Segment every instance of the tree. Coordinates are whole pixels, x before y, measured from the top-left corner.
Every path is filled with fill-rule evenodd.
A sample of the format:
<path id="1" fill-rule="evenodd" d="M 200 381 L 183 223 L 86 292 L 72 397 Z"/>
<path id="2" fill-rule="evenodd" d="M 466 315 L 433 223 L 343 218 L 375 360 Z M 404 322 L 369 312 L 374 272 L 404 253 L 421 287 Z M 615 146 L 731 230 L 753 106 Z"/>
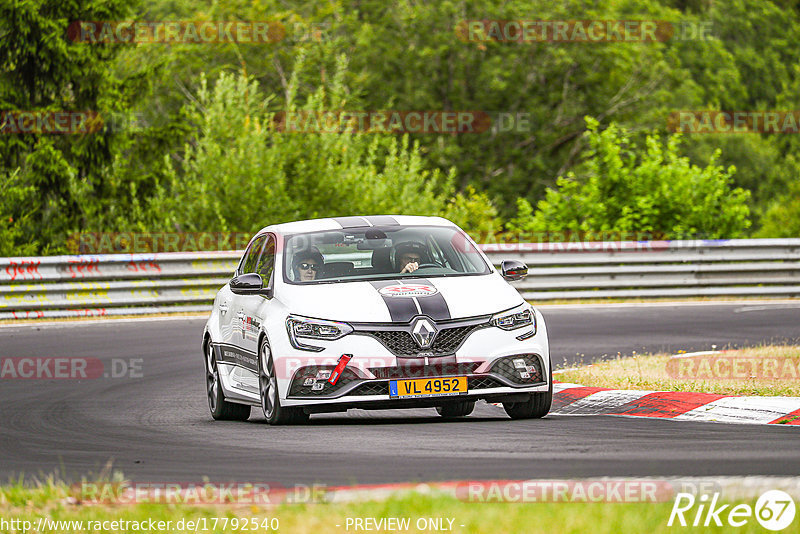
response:
<path id="1" fill-rule="evenodd" d="M 4 75 L 0 79 L 0 110 L 42 113 L 61 111 L 90 111 L 107 118 L 121 107 L 118 96 L 123 81 L 110 76 L 111 61 L 118 48 L 106 43 L 89 44 L 70 41 L 67 30 L 71 22 L 81 20 L 118 20 L 129 12 L 131 0 L 8 0 L 0 3 L 0 63 Z M 13 176 L 15 181 L 34 188 L 36 201 L 24 221 L 23 233 L 45 253 L 62 250 L 68 234 L 86 224 L 86 212 L 93 202 L 113 203 L 115 191 L 108 186 L 108 166 L 112 159 L 115 136 L 109 129 L 94 133 L 58 135 L 53 134 L 29 133 L 0 135 L 0 172 Z"/>
<path id="2" fill-rule="evenodd" d="M 679 156 L 680 135 L 671 136 L 664 144 L 657 134 L 647 136 L 644 150 L 633 144 L 625 131 L 613 124 L 601 132 L 597 120 L 586 117 L 588 148 L 584 162 L 578 169 L 557 180 L 557 189 L 549 189 L 544 200 L 539 202 L 535 214 L 524 199 L 520 200 L 518 216 L 509 222 L 509 230 L 516 232 L 636 233 L 643 232 L 658 238 L 731 238 L 740 236 L 749 225 L 748 192 L 740 188 L 731 188 L 730 181 L 736 168 L 725 169 L 715 163 L 720 153 L 715 154 L 704 169 L 690 163 L 688 158 Z"/>
<path id="3" fill-rule="evenodd" d="M 472 214 L 492 209 L 488 198 L 474 195 L 468 199 L 458 196 L 450 203 L 453 175 L 426 171 L 418 144 L 391 134 L 366 133 L 356 130 L 339 133 L 282 133 L 276 126 L 280 117 L 269 109 L 276 96 L 264 96 L 257 83 L 243 74 L 237 76 L 222 73 L 211 90 L 203 80 L 193 111 L 199 129 L 176 164 L 167 159 L 169 181 L 151 204 L 152 225 L 171 229 L 213 231 L 252 231 L 265 225 L 297 219 L 353 214 L 395 213 L 429 215 L 451 212 L 468 221 L 477 219 Z M 330 84 L 321 85 L 303 104 L 298 104 L 295 89 L 303 62 L 289 81 L 287 112 L 309 117 L 327 110 L 344 109 L 347 90 L 343 83 L 345 60 L 340 57 L 339 66 Z"/>
<path id="4" fill-rule="evenodd" d="M 757 233 L 755 237 L 772 238 L 796 238 L 800 237 L 800 181 L 795 181 L 789 187 L 788 191 L 772 201 L 767 207 L 762 219 L 762 226 Z"/>
<path id="5" fill-rule="evenodd" d="M 23 256 L 35 253 L 37 245 L 35 239 L 25 233 L 24 229 L 34 205 L 35 189 L 32 185 L 22 183 L 19 177 L 19 169 L 11 173 L 0 173 L 0 189 L 3 193 L 0 197 L 0 257 L 7 256 Z"/>

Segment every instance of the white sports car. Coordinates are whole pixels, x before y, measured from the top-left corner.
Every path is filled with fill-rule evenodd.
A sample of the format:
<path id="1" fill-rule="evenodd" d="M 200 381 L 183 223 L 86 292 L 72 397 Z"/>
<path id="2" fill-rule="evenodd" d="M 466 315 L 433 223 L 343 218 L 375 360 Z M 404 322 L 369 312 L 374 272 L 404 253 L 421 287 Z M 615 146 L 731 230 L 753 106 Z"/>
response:
<path id="1" fill-rule="evenodd" d="M 469 415 L 478 399 L 501 404 L 514 419 L 542 417 L 550 410 L 552 395 L 552 371 L 544 319 L 507 281 L 525 277 L 528 267 L 517 261 L 503 261 L 499 273 L 466 233 L 449 221 L 436 217 L 398 216 L 352 216 L 293 222 L 265 227 L 252 238 L 232 279 L 218 293 L 204 331 L 203 344 L 209 406 L 213 419 L 246 420 L 253 406 L 260 406 L 269 424 L 299 423 L 314 413 L 344 411 L 350 408 L 377 409 L 433 407 L 445 418 Z"/>

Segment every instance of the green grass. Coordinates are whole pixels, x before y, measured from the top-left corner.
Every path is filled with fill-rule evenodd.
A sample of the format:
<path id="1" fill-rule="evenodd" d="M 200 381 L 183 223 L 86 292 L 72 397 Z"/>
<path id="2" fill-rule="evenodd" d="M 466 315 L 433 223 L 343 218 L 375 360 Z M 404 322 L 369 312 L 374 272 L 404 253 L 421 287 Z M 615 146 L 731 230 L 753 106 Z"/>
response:
<path id="1" fill-rule="evenodd" d="M 684 528 L 667 525 L 673 502 L 653 503 L 475 503 L 463 502 L 451 496 L 409 492 L 380 501 L 328 504 L 284 505 L 273 507 L 242 505 L 191 506 L 160 504 L 112 505 L 79 505 L 69 500 L 75 491 L 66 485 L 49 482 L 32 488 L 17 484 L 0 488 L 0 517 L 6 520 L 13 519 L 36 521 L 41 517 L 62 520 L 102 521 L 107 520 L 142 521 L 172 521 L 206 519 L 207 525 L 215 518 L 278 518 L 280 533 L 334 533 L 357 532 L 352 528 L 346 530 L 347 518 L 411 518 L 411 527 L 407 532 L 421 532 L 414 527 L 419 518 L 452 518 L 454 533 L 614 533 L 626 533 L 725 532 L 731 528 Z M 752 518 L 745 527 L 734 529 L 739 533 L 766 532 Z M 253 532 L 240 528 L 234 531 L 229 524 L 225 532 Z M 75 528 L 63 528 L 60 532 L 76 532 Z M 102 532 L 128 532 L 111 529 Z M 755 501 L 744 501 L 752 506 Z"/>
<path id="2" fill-rule="evenodd" d="M 638 355 L 606 361 L 599 361 L 574 369 L 556 373 L 554 377 L 557 381 L 575 383 L 582 385 L 615 389 L 670 391 L 686 391 L 736 395 L 779 396 L 800 396 L 800 377 L 779 379 L 769 378 L 748 377 L 736 379 L 694 379 L 675 377 L 668 372 L 668 363 L 673 356 L 669 354 L 657 354 L 655 355 Z M 725 356 L 746 359 L 781 359 L 788 358 L 795 362 L 795 369 L 800 361 L 800 346 L 763 346 L 724 352 Z"/>

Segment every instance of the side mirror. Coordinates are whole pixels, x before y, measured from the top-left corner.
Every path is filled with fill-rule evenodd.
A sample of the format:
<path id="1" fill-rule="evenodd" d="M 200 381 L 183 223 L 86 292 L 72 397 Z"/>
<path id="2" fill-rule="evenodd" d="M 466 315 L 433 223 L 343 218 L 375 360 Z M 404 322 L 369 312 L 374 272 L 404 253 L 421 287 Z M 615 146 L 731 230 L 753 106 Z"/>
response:
<path id="1" fill-rule="evenodd" d="M 504 279 L 508 281 L 517 281 L 526 277 L 528 273 L 528 266 L 522 262 L 515 260 L 503 260 L 501 263 L 501 274 Z"/>
<path id="2" fill-rule="evenodd" d="M 229 283 L 230 288 L 233 293 L 240 295 L 255 295 L 263 292 L 263 282 L 260 275 L 256 273 L 246 273 L 233 277 Z"/>

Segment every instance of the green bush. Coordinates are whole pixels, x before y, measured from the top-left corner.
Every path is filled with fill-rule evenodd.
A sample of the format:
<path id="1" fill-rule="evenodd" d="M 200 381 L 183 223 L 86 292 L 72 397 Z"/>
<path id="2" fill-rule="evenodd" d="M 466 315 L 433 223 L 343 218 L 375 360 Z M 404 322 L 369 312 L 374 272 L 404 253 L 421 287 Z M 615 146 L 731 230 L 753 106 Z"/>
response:
<path id="1" fill-rule="evenodd" d="M 800 237 L 800 182 L 796 181 L 789 186 L 789 191 L 775 199 L 767 208 L 761 220 L 762 226 L 757 233 L 755 237 L 772 238 L 792 237 L 795 238 Z"/>
<path id="2" fill-rule="evenodd" d="M 486 193 L 476 191 L 473 186 L 468 186 L 462 195 L 460 192 L 447 201 L 443 211 L 442 216 L 452 221 L 467 231 L 476 242 L 483 243 L 490 241 L 494 235 L 500 231 L 502 225 L 496 207 Z"/>
<path id="3" fill-rule="evenodd" d="M 644 150 L 636 146 L 628 137 L 626 132 L 613 124 L 601 132 L 597 120 L 586 117 L 587 130 L 585 135 L 588 146 L 585 162 L 579 166 L 577 173 L 571 172 L 557 180 L 557 189 L 548 189 L 545 199 L 539 201 L 535 214 L 527 200 L 519 199 L 517 216 L 510 221 L 507 228 L 513 232 L 552 233 L 562 234 L 566 232 L 608 234 L 646 233 L 658 238 L 731 238 L 740 236 L 750 225 L 748 202 L 750 194 L 742 188 L 731 188 L 731 177 L 735 171 L 734 167 L 725 169 L 715 163 L 721 154 L 716 153 L 705 168 L 690 164 L 688 158 L 679 156 L 680 135 L 670 136 L 664 144 L 657 134 L 647 135 Z"/>

